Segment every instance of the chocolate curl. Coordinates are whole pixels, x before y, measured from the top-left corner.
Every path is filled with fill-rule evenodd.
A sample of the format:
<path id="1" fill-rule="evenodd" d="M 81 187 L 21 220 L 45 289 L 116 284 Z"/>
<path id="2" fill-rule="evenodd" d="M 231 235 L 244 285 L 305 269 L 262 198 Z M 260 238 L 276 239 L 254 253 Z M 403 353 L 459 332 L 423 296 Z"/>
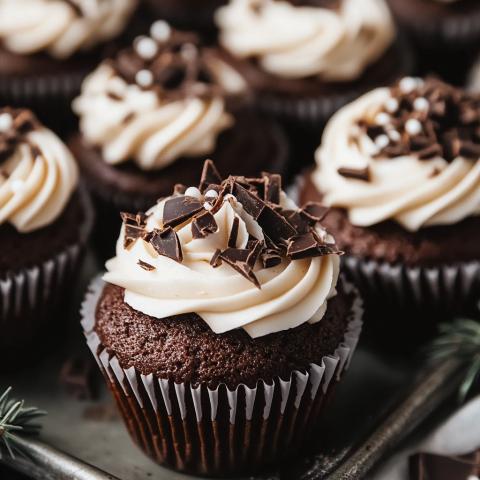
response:
<path id="1" fill-rule="evenodd" d="M 165 228 L 167 229 L 161 230 L 155 229 L 149 242 L 158 254 L 172 259 L 180 263 L 183 259 L 183 255 L 180 242 L 177 233 L 170 227 Z"/>
<path id="2" fill-rule="evenodd" d="M 199 187 L 200 192 L 204 193 L 210 189 L 209 186 L 212 184 L 217 185 L 221 185 L 222 179 L 215 166 L 212 160 L 206 160 L 204 165 L 200 182 Z"/>

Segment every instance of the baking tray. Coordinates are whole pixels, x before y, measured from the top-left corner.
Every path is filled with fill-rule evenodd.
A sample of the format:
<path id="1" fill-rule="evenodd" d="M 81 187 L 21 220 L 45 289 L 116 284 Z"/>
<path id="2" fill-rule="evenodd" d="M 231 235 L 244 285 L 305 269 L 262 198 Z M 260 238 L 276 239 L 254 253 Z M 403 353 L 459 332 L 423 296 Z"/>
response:
<path id="1" fill-rule="evenodd" d="M 377 466 L 397 447 L 410 438 L 409 434 L 418 430 L 418 426 L 427 429 L 455 407 L 450 399 L 461 378 L 458 374 L 461 365 L 453 360 L 433 369 L 427 368 L 418 354 L 405 357 L 386 357 L 367 344 L 361 341 L 346 375 L 324 422 L 307 449 L 278 467 L 254 478 L 261 480 L 281 480 L 360 479 Z M 90 251 L 86 257 L 78 287 L 68 337 L 61 351 L 32 368 L 12 375 L 0 375 L 0 391 L 12 385 L 14 397 L 25 399 L 27 405 L 47 410 L 48 416 L 43 419 L 43 428 L 38 440 L 28 441 L 26 447 L 34 460 L 30 462 L 5 460 L 11 467 L 28 473 L 31 478 L 48 479 L 78 478 L 92 480 L 114 478 L 125 480 L 186 480 L 192 477 L 173 472 L 155 464 L 135 446 L 115 411 L 112 398 L 98 371 L 98 395 L 95 401 L 77 401 L 63 390 L 59 380 L 59 373 L 66 358 L 82 356 L 90 358 L 91 354 L 85 343 L 79 320 L 78 308 L 89 281 L 102 268 Z M 75 473 L 65 472 L 73 467 Z M 438 412 L 432 419 L 431 412 Z"/>

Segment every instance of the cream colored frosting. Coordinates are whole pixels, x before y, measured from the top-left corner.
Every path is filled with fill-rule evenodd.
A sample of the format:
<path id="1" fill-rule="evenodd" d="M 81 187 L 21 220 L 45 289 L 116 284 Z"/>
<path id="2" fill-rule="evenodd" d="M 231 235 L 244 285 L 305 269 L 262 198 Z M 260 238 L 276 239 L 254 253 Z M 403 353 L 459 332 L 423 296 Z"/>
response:
<path id="1" fill-rule="evenodd" d="M 235 56 L 243 58 L 248 57 L 257 57 L 263 69 L 273 74 L 285 77 L 298 78 L 317 76 L 324 81 L 335 81 L 344 82 L 354 80 L 361 76 L 365 69 L 381 57 L 392 43 L 395 35 L 394 23 L 388 8 L 384 0 L 343 0 L 338 10 L 293 5 L 285 1 L 269 0 L 230 0 L 229 5 L 220 8 L 216 14 L 216 22 L 220 30 L 220 43 Z"/>
<path id="2" fill-rule="evenodd" d="M 357 126 L 360 119 L 371 120 L 384 108 L 391 95 L 390 88 L 381 88 L 368 93 L 340 110 L 332 117 L 324 132 L 321 145 L 315 154 L 318 167 L 312 177 L 319 190 L 325 195 L 323 201 L 328 205 L 346 208 L 352 225 L 370 226 L 391 218 L 411 232 L 427 226 L 454 224 L 467 217 L 480 214 L 480 158 L 475 161 L 459 156 L 450 163 L 440 156 L 423 161 L 412 155 L 390 158 L 379 156 L 380 148 Z M 361 169 L 370 168 L 370 182 L 344 177 L 337 172 L 339 168 Z"/>
<path id="3" fill-rule="evenodd" d="M 24 55 L 46 50 L 52 57 L 59 59 L 67 58 L 78 51 L 86 51 L 103 42 L 114 38 L 120 34 L 136 6 L 138 0 L 72 0 L 71 3 L 77 6 L 81 14 L 77 13 L 72 5 L 63 0 L 0 0 L 0 40 L 9 50 Z"/>
<path id="4" fill-rule="evenodd" d="M 281 265 L 264 270 L 258 261 L 254 272 L 261 286 L 260 290 L 225 263 L 218 268 L 213 268 L 209 263 L 217 248 L 226 249 L 234 217 L 239 217 L 240 226 L 236 247 L 245 248 L 250 233 L 261 241 L 264 237 L 262 231 L 257 222 L 244 211 L 241 204 L 231 197 L 214 216 L 219 230 L 204 239 L 192 239 L 190 222 L 176 228 L 183 252 L 183 261 L 179 263 L 167 257 L 158 255 L 150 245 L 139 239 L 128 250 L 123 247 L 124 230 L 123 226 L 116 248 L 117 256 L 106 263 L 107 271 L 103 278 L 108 282 L 125 288 L 125 302 L 138 311 L 159 318 L 191 312 L 196 312 L 216 334 L 243 327 L 252 338 L 295 327 L 307 322 L 314 323 L 320 321 L 326 311 L 328 299 L 335 295 L 339 269 L 339 256 L 332 255 L 293 261 L 283 256 Z M 149 210 L 152 214 L 147 223 L 147 231 L 162 227 L 164 201 Z M 281 205 L 284 209 L 297 207 L 282 193 Z M 139 259 L 155 267 L 154 271 L 146 271 L 138 265 Z M 317 226 L 317 232 L 322 239 L 334 240 Z"/>
<path id="5" fill-rule="evenodd" d="M 128 84 L 115 73 L 112 67 L 103 63 L 84 81 L 81 94 L 73 103 L 73 109 L 80 117 L 80 132 L 90 144 L 101 148 L 105 162 L 114 165 L 133 159 L 141 169 L 147 170 L 164 168 L 182 156 L 196 157 L 206 156 L 214 151 L 218 134 L 233 125 L 233 118 L 225 110 L 224 100 L 221 96 L 208 99 L 189 97 L 176 101 L 163 101 L 154 91 L 141 89 L 137 84 Z"/>
<path id="6" fill-rule="evenodd" d="M 26 134 L 26 141 L 19 144 L 12 156 L 0 165 L 0 225 L 6 222 L 11 223 L 19 232 L 27 233 L 49 225 L 58 218 L 65 208 L 78 182 L 78 172 L 75 160 L 65 145 L 53 132 L 45 128 L 41 128 Z M 31 146 L 37 147 L 41 153 L 37 156 L 33 155 Z"/>

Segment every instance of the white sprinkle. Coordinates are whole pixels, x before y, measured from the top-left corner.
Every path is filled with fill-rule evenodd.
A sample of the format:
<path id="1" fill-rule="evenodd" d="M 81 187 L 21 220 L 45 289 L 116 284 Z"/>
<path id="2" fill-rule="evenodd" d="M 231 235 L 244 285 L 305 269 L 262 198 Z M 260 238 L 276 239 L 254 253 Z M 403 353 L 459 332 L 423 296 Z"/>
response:
<path id="1" fill-rule="evenodd" d="M 375 139 L 375 143 L 378 148 L 381 149 L 385 147 L 390 143 L 390 139 L 387 135 L 383 134 L 378 136 Z"/>
<path id="2" fill-rule="evenodd" d="M 11 185 L 11 189 L 13 193 L 17 193 L 24 189 L 25 183 L 22 179 L 14 179 Z"/>
<path id="3" fill-rule="evenodd" d="M 422 97 L 418 97 L 420 98 L 416 98 L 413 104 L 415 110 L 419 111 L 423 111 L 428 110 L 429 106 L 429 102 L 424 98 Z"/>
<path id="4" fill-rule="evenodd" d="M 205 210 L 210 211 L 213 207 L 214 206 L 210 205 L 207 201 L 205 204 L 204 202 L 204 206 Z"/>
<path id="5" fill-rule="evenodd" d="M 416 135 L 420 133 L 422 130 L 422 126 L 420 122 L 416 119 L 410 119 L 406 122 L 405 127 L 405 129 L 408 133 L 412 135 Z"/>
<path id="6" fill-rule="evenodd" d="M 137 39 L 135 43 L 135 49 L 138 55 L 144 59 L 150 60 L 156 55 L 158 51 L 158 47 L 156 42 L 152 38 L 148 37 L 142 37 Z"/>
<path id="7" fill-rule="evenodd" d="M 11 127 L 13 123 L 13 119 L 11 115 L 8 113 L 4 113 L 0 115 L 0 132 L 4 132 L 8 131 Z"/>
<path id="8" fill-rule="evenodd" d="M 400 141 L 401 137 L 400 133 L 398 131 L 394 130 L 390 130 L 388 133 L 388 137 L 389 136 L 391 140 L 396 141 Z"/>
<path id="9" fill-rule="evenodd" d="M 227 194 L 224 198 L 224 200 L 226 200 L 233 199 L 235 203 L 237 201 L 236 197 L 231 194 Z"/>
<path id="10" fill-rule="evenodd" d="M 203 196 L 202 195 L 199 189 L 195 187 L 189 187 L 185 192 L 185 196 L 189 196 L 194 197 L 199 199 Z"/>
<path id="11" fill-rule="evenodd" d="M 417 79 L 416 79 L 412 77 L 405 77 L 400 81 L 399 86 L 400 90 L 404 93 L 409 93 L 411 92 L 417 87 L 418 83 Z"/>
<path id="12" fill-rule="evenodd" d="M 216 198 L 218 197 L 218 193 L 214 190 L 210 190 L 205 193 L 205 197 Z"/>
<path id="13" fill-rule="evenodd" d="M 166 21 L 162 20 L 156 20 L 152 25 L 150 29 L 150 35 L 155 39 L 159 41 L 165 41 L 169 39 L 171 34 L 171 29 L 169 25 Z"/>
<path id="14" fill-rule="evenodd" d="M 393 113 L 397 111 L 399 106 L 398 100 L 394 98 L 390 98 L 386 101 L 385 106 L 386 110 L 391 113 Z"/>
<path id="15" fill-rule="evenodd" d="M 378 125 L 384 126 L 390 122 L 390 116 L 387 114 L 383 112 L 379 113 L 375 116 L 375 123 Z"/>
<path id="16" fill-rule="evenodd" d="M 153 75 L 151 71 L 147 70 L 143 69 L 145 70 L 141 70 L 136 74 L 135 79 L 137 84 L 142 87 L 148 87 L 152 85 L 153 81 Z"/>
<path id="17" fill-rule="evenodd" d="M 198 51 L 196 46 L 191 43 L 187 43 L 181 47 L 181 55 L 185 61 L 191 61 L 195 59 L 198 55 Z"/>

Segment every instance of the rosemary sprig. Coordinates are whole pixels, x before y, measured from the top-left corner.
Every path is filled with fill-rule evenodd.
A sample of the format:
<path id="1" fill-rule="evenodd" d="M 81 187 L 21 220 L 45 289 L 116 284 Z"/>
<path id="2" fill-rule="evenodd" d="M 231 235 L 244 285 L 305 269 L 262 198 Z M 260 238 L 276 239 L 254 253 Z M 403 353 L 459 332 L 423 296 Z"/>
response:
<path id="1" fill-rule="evenodd" d="M 36 408 L 24 408 L 24 401 L 19 401 L 9 398 L 10 393 L 12 389 L 9 387 L 0 398 L 0 460 L 3 456 L 2 447 L 5 447 L 12 458 L 15 459 L 15 452 L 24 455 L 21 449 L 21 440 L 14 432 L 20 432 L 29 434 L 38 433 L 42 425 L 31 423 L 30 422 L 38 418 L 46 415 L 47 413 Z"/>
<path id="2" fill-rule="evenodd" d="M 464 379 L 460 387 L 458 397 L 459 403 L 463 403 L 475 382 L 480 376 L 480 323 L 469 319 L 460 318 L 451 323 L 442 323 L 439 327 L 440 334 L 426 349 L 427 354 L 430 362 L 435 364 L 454 356 L 464 361 L 468 366 Z"/>

